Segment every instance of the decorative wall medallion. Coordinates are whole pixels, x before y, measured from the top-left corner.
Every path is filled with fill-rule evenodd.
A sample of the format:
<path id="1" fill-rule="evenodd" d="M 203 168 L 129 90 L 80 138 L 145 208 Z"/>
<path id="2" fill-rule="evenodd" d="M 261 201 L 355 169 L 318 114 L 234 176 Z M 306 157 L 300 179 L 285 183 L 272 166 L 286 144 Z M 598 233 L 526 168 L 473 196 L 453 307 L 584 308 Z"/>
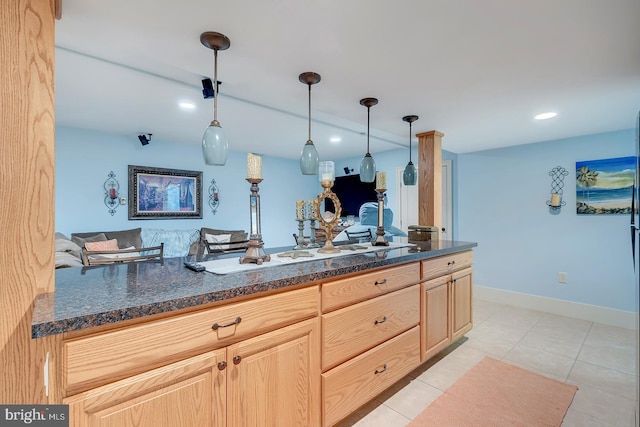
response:
<path id="1" fill-rule="evenodd" d="M 212 212 L 215 216 L 220 202 L 219 197 L 219 188 L 216 183 L 215 179 L 212 179 L 208 190 L 209 198 L 208 202 Z"/>

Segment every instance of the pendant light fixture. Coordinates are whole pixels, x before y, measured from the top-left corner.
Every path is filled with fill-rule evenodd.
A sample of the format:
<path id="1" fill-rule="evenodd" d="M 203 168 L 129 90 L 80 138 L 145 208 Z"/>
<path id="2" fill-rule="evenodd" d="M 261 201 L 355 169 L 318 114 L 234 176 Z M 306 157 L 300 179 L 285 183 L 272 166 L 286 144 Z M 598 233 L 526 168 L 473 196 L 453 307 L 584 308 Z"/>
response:
<path id="1" fill-rule="evenodd" d="M 411 155 L 412 145 L 411 147 L 412 139 L 412 123 L 420 118 L 416 115 L 403 116 L 402 120 L 409 123 L 410 128 L 409 135 L 409 161 L 404 170 L 403 175 L 403 184 L 409 186 L 416 185 L 417 181 L 417 172 L 416 168 L 411 159 Z"/>
<path id="2" fill-rule="evenodd" d="M 378 104 L 378 100 L 375 98 L 365 98 L 360 100 L 360 104 L 367 107 L 367 152 L 361 162 L 360 167 L 360 182 L 374 182 L 376 173 L 376 167 L 375 162 L 372 157 L 369 151 L 369 142 L 370 134 L 369 136 L 370 116 L 370 107 Z"/>
<path id="3" fill-rule="evenodd" d="M 213 84 L 214 94 L 214 115 L 213 120 L 205 131 L 202 140 L 202 151 L 205 163 L 208 165 L 225 165 L 228 153 L 228 141 L 225 133 L 217 119 L 217 101 L 219 93 L 218 89 L 217 68 L 217 58 L 218 50 L 225 50 L 229 48 L 230 44 L 229 38 L 222 34 L 215 32 L 205 32 L 200 35 L 200 40 L 203 45 L 208 48 L 214 50 L 214 80 Z"/>
<path id="4" fill-rule="evenodd" d="M 321 76 L 319 74 L 312 72 L 304 72 L 299 75 L 299 80 L 300 82 L 308 85 L 308 139 L 302 150 L 300 158 L 300 168 L 303 175 L 314 175 L 318 173 L 319 160 L 317 151 L 311 139 L 311 85 L 316 84 L 321 81 Z"/>

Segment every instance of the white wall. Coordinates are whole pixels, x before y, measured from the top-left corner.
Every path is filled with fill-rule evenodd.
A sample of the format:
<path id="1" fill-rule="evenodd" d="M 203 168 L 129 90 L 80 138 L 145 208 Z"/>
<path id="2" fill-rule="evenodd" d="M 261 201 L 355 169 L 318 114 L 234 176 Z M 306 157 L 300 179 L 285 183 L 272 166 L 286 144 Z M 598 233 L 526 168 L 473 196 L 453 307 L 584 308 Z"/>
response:
<path id="1" fill-rule="evenodd" d="M 206 166 L 203 161 L 200 147 L 174 144 L 153 136 L 150 144 L 143 147 L 135 136 L 126 136 L 57 126 L 55 150 L 56 161 L 55 208 L 56 230 L 69 236 L 72 232 L 83 232 L 117 230 L 133 228 L 198 229 L 203 226 L 213 228 L 250 230 L 248 198 L 250 185 L 246 180 L 246 153 L 230 151 L 226 166 Z M 121 195 L 128 197 L 128 168 L 129 164 L 144 166 L 203 171 L 203 219 L 151 220 L 128 220 L 128 206 L 117 207 L 115 215 L 110 215 L 103 201 L 104 195 L 103 184 L 110 171 L 114 172 L 120 184 Z M 308 200 L 316 197 L 322 190 L 316 176 L 304 176 L 299 172 L 299 161 L 264 156 L 262 161 L 264 181 L 260 185 L 262 233 L 266 247 L 291 246 L 295 244 L 292 234 L 298 231 L 295 219 L 295 200 L 300 199 Z M 209 208 L 207 190 L 212 179 L 215 179 L 220 191 L 220 205 L 215 216 Z"/>
<path id="2" fill-rule="evenodd" d="M 635 283 L 631 253 L 629 225 L 631 219 L 626 215 L 577 215 L 575 205 L 575 161 L 621 157 L 634 155 L 634 130 L 627 130 L 458 155 L 458 236 L 460 240 L 477 242 L 478 246 L 474 251 L 474 284 L 504 290 L 628 311 L 638 311 L 635 295 Z M 545 202 L 550 199 L 551 178 L 547 173 L 556 166 L 562 166 L 570 172 L 565 179 L 564 196 L 566 204 L 557 214 L 551 213 Z M 558 284 L 558 272 L 568 272 L 568 284 Z"/>

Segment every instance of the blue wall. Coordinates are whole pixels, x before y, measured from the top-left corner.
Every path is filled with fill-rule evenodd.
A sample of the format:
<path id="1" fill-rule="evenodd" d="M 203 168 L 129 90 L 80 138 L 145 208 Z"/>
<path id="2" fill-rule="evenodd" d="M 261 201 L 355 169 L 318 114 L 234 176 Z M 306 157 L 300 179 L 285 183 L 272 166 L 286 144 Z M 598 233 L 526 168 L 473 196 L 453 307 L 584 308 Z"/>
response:
<path id="1" fill-rule="evenodd" d="M 55 153 L 56 160 L 55 213 L 56 231 L 69 235 L 73 232 L 83 232 L 117 230 L 141 227 L 174 230 L 197 229 L 203 226 L 214 228 L 249 230 L 249 185 L 246 180 L 247 166 L 246 153 L 230 151 L 227 163 L 224 167 L 206 166 L 203 161 L 200 147 L 174 144 L 153 136 L 150 144 L 143 147 L 135 136 L 125 136 L 57 126 Z M 144 166 L 203 171 L 203 219 L 153 220 L 128 220 L 128 205 L 118 206 L 115 215 L 111 216 L 103 202 L 104 196 L 103 184 L 110 171 L 114 172 L 120 184 L 121 195 L 128 197 L 128 168 L 129 164 Z M 295 244 L 292 234 L 297 232 L 297 223 L 295 219 L 295 200 L 300 199 L 308 200 L 316 197 L 322 190 L 316 176 L 302 176 L 297 161 L 264 156 L 262 160 L 264 181 L 260 185 L 262 230 L 263 239 L 266 246 L 291 246 Z M 208 197 L 207 190 L 212 179 L 215 179 L 220 191 L 220 204 L 215 216 L 207 205 Z"/>
<path id="2" fill-rule="evenodd" d="M 479 242 L 474 254 L 474 283 L 482 286 L 630 311 L 637 311 L 629 229 L 630 218 L 626 215 L 576 215 L 575 162 L 579 161 L 620 157 L 635 155 L 633 130 L 620 131 L 458 155 L 458 235 L 461 240 Z M 567 203 L 557 214 L 552 214 L 546 204 L 550 198 L 551 178 L 547 173 L 556 166 L 562 166 L 570 172 L 565 181 L 563 200 Z M 558 284 L 558 272 L 568 272 L 568 284 Z"/>

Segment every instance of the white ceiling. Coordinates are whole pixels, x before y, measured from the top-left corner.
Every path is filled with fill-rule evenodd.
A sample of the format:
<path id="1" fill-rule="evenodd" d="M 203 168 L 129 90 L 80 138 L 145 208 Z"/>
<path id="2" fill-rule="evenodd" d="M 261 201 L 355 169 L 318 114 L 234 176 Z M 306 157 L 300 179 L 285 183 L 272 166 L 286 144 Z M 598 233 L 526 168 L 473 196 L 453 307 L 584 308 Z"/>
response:
<path id="1" fill-rule="evenodd" d="M 400 118 L 411 113 L 421 116 L 413 125 L 413 134 L 435 129 L 444 133 L 443 148 L 458 153 L 631 128 L 640 107 L 640 0 L 543 0 L 526 2 L 509 0 L 244 0 L 227 1 L 217 0 L 63 0 L 62 19 L 56 23 L 56 117 L 59 124 L 129 135 L 135 144 L 139 133 L 150 133 L 161 140 L 197 145 L 212 118 L 213 100 L 201 97 L 201 78 L 213 76 L 213 51 L 202 46 L 198 38 L 203 31 L 219 31 L 230 38 L 232 47 L 218 54 L 218 78 L 223 82 L 218 103 L 218 118 L 227 133 L 231 149 L 295 159 L 307 139 L 307 86 L 297 81 L 300 72 L 315 71 L 323 80 L 312 88 L 312 137 L 323 161 L 362 155 L 366 149 L 366 108 L 358 103 L 362 97 L 377 97 L 380 103 L 371 109 L 371 153 L 408 146 L 409 128 Z M 558 112 L 557 118 L 541 122 L 531 119 L 535 114 L 552 110 Z M 185 99 L 197 104 L 195 111 L 181 111 L 177 103 Z M 333 135 L 343 137 L 340 145 L 328 142 Z"/>

